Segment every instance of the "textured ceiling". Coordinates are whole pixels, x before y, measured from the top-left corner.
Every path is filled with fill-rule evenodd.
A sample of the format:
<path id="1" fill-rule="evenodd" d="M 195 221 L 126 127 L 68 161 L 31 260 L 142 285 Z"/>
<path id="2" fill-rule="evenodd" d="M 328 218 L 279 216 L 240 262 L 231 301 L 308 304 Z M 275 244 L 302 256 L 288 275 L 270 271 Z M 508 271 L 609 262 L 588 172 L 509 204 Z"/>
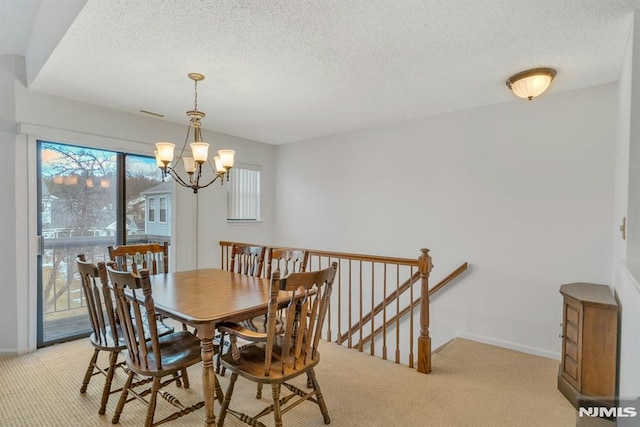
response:
<path id="1" fill-rule="evenodd" d="M 640 6 L 640 0 L 309 0 L 229 1 L 163 0 L 88 0 L 41 67 L 30 78 L 30 89 L 139 114 L 139 109 L 165 114 L 165 120 L 187 123 L 185 111 L 193 107 L 193 83 L 185 76 L 190 72 L 204 73 L 207 78 L 199 84 L 199 109 L 207 113 L 202 125 L 207 129 L 274 144 L 297 141 L 419 117 L 515 100 L 503 82 L 512 74 L 532 67 L 549 66 L 559 70 L 550 93 L 617 81 L 632 20 L 631 12 Z"/>

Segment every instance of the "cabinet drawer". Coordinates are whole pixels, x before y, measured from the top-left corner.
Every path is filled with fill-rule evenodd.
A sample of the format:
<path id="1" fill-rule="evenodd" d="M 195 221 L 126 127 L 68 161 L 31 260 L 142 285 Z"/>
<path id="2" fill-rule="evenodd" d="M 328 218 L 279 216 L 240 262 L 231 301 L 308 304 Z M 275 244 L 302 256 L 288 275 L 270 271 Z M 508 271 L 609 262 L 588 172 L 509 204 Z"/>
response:
<path id="1" fill-rule="evenodd" d="M 579 341 L 578 340 L 578 329 L 575 327 L 569 324 L 567 324 L 565 328 L 565 333 L 566 339 L 570 340 L 572 343 L 577 345 Z"/>
<path id="2" fill-rule="evenodd" d="M 578 367 L 576 363 L 568 357 L 565 357 L 563 365 L 564 370 L 563 368 L 565 374 L 566 374 L 572 379 L 577 382 L 578 380 L 577 376 L 578 372 Z"/>
<path id="3" fill-rule="evenodd" d="M 578 327 L 579 323 L 580 312 L 579 309 L 571 305 L 567 304 L 566 304 L 565 308 L 566 312 L 566 319 L 567 323 L 570 323 Z"/>
<path id="4" fill-rule="evenodd" d="M 578 357 L 578 349 L 577 345 L 576 345 L 571 342 L 567 340 L 565 340 L 565 355 L 570 358 L 575 362 L 577 363 Z"/>

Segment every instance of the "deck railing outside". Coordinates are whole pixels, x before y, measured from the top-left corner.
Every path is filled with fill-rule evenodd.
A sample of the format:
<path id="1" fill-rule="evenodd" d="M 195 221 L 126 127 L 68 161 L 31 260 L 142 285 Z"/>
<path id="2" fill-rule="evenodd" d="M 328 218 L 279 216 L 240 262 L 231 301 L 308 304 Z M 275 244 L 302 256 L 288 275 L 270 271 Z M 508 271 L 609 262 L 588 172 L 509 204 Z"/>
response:
<path id="1" fill-rule="evenodd" d="M 88 331 L 90 326 L 86 308 L 86 303 L 77 269 L 75 260 L 77 255 L 81 253 L 85 254 L 87 259 L 95 263 L 108 260 L 109 255 L 107 249 L 108 245 L 115 245 L 115 238 L 111 236 L 101 236 L 97 237 L 67 237 L 45 238 L 42 250 L 42 295 L 43 333 L 44 341 L 54 341 L 65 336 L 72 336 Z M 145 243 L 171 240 L 169 236 L 139 235 L 128 235 L 127 244 Z"/>

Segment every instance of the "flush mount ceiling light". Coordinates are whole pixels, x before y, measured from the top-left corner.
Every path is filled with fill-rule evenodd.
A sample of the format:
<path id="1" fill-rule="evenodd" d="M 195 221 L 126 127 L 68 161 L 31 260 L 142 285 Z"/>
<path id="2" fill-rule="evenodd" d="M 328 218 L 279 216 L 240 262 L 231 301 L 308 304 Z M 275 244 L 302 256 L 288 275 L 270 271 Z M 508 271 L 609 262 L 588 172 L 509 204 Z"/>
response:
<path id="1" fill-rule="evenodd" d="M 516 96 L 526 99 L 531 100 L 545 92 L 556 75 L 556 70 L 551 68 L 537 68 L 518 73 L 510 77 L 506 82 L 506 84 Z"/>

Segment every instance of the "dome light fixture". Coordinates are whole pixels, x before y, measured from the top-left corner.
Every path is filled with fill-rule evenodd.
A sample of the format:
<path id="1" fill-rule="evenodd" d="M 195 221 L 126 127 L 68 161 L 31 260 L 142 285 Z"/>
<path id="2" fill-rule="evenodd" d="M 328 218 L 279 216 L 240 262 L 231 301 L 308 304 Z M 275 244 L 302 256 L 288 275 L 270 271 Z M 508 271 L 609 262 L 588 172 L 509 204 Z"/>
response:
<path id="1" fill-rule="evenodd" d="M 535 68 L 518 73 L 510 77 L 506 82 L 506 84 L 513 93 L 518 97 L 530 100 L 540 95 L 546 91 L 556 75 L 556 70 L 551 68 Z"/>

